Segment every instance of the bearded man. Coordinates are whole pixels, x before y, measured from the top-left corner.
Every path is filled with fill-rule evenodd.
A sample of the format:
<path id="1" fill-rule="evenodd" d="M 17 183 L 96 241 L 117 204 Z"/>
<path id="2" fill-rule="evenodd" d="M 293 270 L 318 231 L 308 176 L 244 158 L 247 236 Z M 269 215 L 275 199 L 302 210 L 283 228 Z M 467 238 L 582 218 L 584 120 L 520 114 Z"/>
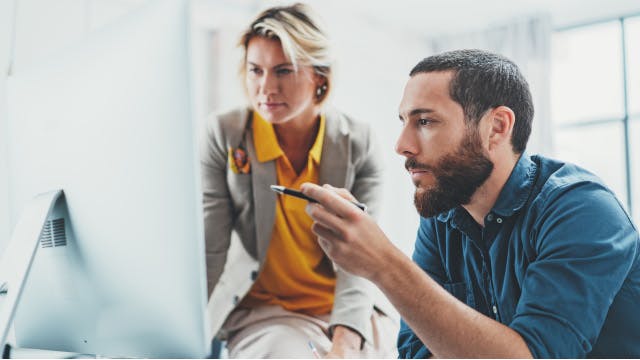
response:
<path id="1" fill-rule="evenodd" d="M 303 185 L 302 192 L 319 202 L 307 205 L 307 212 L 315 221 L 313 228 L 323 249 L 334 262 L 349 272 L 368 278 L 384 292 L 401 314 L 404 321 L 397 341 L 400 358 L 453 357 L 527 358 L 640 357 L 640 240 L 636 228 L 614 194 L 596 176 L 574 165 L 525 153 L 533 116 L 533 106 L 528 85 L 515 64 L 502 56 L 478 50 L 458 50 L 425 58 L 412 69 L 400 104 L 399 117 L 403 127 L 395 150 L 407 159 L 405 165 L 415 185 L 415 204 L 421 218 L 412 261 L 391 243 L 371 218 L 346 200 L 354 200 L 348 192 L 328 186 Z"/>

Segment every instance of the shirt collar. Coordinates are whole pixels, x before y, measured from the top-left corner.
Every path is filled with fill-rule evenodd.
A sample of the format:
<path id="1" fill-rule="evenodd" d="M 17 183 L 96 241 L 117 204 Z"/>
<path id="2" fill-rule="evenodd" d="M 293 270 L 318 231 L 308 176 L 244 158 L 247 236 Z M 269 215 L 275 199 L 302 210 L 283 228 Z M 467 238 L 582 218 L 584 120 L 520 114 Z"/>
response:
<path id="1" fill-rule="evenodd" d="M 254 146 L 256 150 L 256 154 L 258 161 L 263 162 L 274 160 L 284 154 L 278 143 L 276 135 L 272 124 L 264 119 L 255 111 L 253 111 L 253 126 Z"/>
<path id="2" fill-rule="evenodd" d="M 264 119 L 255 111 L 253 113 L 253 124 L 254 146 L 256 150 L 256 155 L 259 162 L 266 162 L 276 159 L 285 154 L 280 147 L 272 124 Z M 325 130 L 325 117 L 323 113 L 320 117 L 320 122 L 317 136 L 309 152 L 309 156 L 316 164 L 320 163 Z"/>
<path id="3" fill-rule="evenodd" d="M 503 188 L 492 210 L 492 212 L 504 217 L 512 215 L 523 207 L 531 193 L 537 172 L 537 166 L 526 152 L 521 155 Z M 461 219 L 462 213 L 466 211 L 460 206 L 437 215 L 437 220 L 444 222 L 448 222 L 452 219 Z"/>
<path id="4" fill-rule="evenodd" d="M 503 216 L 510 216 L 523 207 L 529 197 L 532 190 L 537 172 L 537 167 L 530 157 L 527 153 L 523 153 L 516 164 L 509 178 L 505 184 L 496 202 L 493 207 L 492 211 L 498 215 Z"/>

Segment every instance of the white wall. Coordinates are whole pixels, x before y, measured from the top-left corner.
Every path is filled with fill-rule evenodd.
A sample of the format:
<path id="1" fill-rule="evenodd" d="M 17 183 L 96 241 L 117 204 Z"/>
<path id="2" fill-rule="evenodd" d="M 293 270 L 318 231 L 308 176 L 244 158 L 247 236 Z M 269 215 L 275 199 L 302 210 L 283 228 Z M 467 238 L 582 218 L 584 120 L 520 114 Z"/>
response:
<path id="1" fill-rule="evenodd" d="M 9 236 L 8 211 L 8 184 L 7 152 L 6 109 L 6 77 L 8 65 L 10 37 L 13 12 L 13 2 L 4 0 L 0 2 L 0 253 L 1 255 Z"/>
<path id="2" fill-rule="evenodd" d="M 9 177 L 7 159 L 7 115 L 6 92 L 7 66 L 9 62 L 14 10 L 14 4 L 18 3 L 17 12 L 17 23 L 15 35 L 14 74 L 31 65 L 45 60 L 71 44 L 83 40 L 90 30 L 106 24 L 139 4 L 143 0 L 18 0 L 0 0 L 0 256 L 5 248 L 11 234 L 8 205 Z"/>

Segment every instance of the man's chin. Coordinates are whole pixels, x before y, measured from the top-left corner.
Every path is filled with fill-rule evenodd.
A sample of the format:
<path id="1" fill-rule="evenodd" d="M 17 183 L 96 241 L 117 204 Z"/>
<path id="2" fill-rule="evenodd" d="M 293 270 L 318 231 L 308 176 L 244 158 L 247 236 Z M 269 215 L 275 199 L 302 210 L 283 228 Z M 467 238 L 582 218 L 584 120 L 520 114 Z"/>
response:
<path id="1" fill-rule="evenodd" d="M 422 182 L 418 181 L 414 181 L 415 190 L 416 194 L 423 194 L 435 188 L 433 184 L 425 184 Z"/>
<path id="2" fill-rule="evenodd" d="M 453 200 L 443 196 L 442 192 L 436 191 L 432 188 L 428 189 L 417 187 L 414 196 L 414 205 L 419 215 L 425 218 L 433 217 L 441 213 L 449 211 L 458 206 Z"/>

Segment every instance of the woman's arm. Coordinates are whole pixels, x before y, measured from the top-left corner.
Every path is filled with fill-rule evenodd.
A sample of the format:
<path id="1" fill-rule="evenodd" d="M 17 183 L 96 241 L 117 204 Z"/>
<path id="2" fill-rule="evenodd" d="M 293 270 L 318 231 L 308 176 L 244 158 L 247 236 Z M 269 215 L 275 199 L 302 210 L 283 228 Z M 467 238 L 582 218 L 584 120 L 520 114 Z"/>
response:
<path id="1" fill-rule="evenodd" d="M 337 267 L 337 280 L 334 305 L 330 322 L 334 329 L 340 324 L 347 329 L 358 333 L 364 341 L 373 341 L 373 337 L 371 325 L 371 317 L 373 312 L 372 285 L 368 280 L 351 274 Z M 367 126 L 361 125 L 364 131 L 355 131 L 351 133 L 353 158 L 345 161 L 353 160 L 355 175 L 353 185 L 348 189 L 359 201 L 365 203 L 368 207 L 367 212 L 374 216 L 379 213 L 382 196 L 382 169 L 376 143 L 371 129 Z M 337 332 L 333 330 L 334 336 Z"/>
<path id="2" fill-rule="evenodd" d="M 207 125 L 204 137 L 200 143 L 201 170 L 202 180 L 204 223 L 208 292 L 210 296 L 222 273 L 225 264 L 230 242 L 230 237 L 233 220 L 233 215 L 226 175 L 228 166 L 227 161 L 228 157 L 224 139 L 224 131 L 221 120 L 212 115 L 207 121 Z"/>

